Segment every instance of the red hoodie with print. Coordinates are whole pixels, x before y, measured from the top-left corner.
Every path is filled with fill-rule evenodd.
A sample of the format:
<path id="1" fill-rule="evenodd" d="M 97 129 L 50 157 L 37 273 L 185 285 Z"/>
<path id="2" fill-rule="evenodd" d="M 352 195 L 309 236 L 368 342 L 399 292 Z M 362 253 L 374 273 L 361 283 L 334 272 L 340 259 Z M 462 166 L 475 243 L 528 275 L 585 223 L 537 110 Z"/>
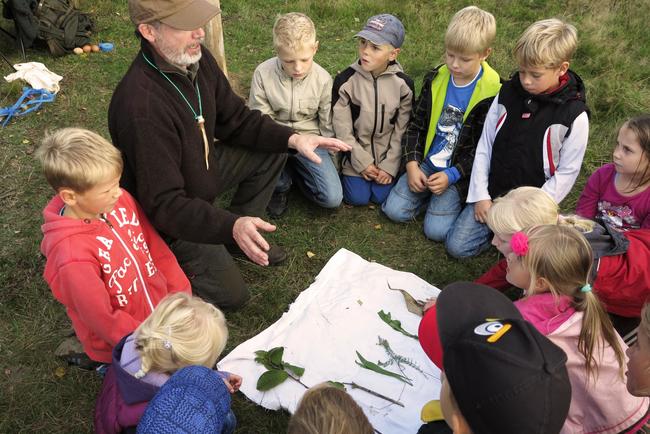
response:
<path id="1" fill-rule="evenodd" d="M 56 195 L 44 209 L 43 239 L 41 245 L 41 251 L 46 257 L 44 276 L 56 299 L 64 305 L 76 333 L 88 356 L 95 361 L 110 363 L 112 350 L 122 337 L 133 332 L 167 294 L 175 292 L 191 292 L 190 283 L 167 245 L 155 230 L 131 195 L 125 189 L 112 211 L 105 215 L 105 219 L 74 219 L 60 215 L 65 203 Z"/>

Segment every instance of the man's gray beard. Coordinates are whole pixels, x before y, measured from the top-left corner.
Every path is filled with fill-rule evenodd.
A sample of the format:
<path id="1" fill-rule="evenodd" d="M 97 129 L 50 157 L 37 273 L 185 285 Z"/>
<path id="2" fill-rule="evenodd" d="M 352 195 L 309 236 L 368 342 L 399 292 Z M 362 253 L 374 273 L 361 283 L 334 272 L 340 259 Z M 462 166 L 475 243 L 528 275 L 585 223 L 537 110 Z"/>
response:
<path id="1" fill-rule="evenodd" d="M 192 55 L 188 54 L 183 51 L 179 52 L 176 51 L 168 45 L 162 34 L 158 33 L 157 43 L 155 45 L 158 50 L 165 58 L 171 64 L 185 68 L 201 60 L 201 50 L 198 54 Z M 201 39 L 196 43 L 203 44 L 204 39 Z"/>
<path id="2" fill-rule="evenodd" d="M 164 39 L 162 39 L 158 48 L 167 61 L 175 65 L 180 66 L 184 68 L 188 66 L 198 62 L 202 55 L 201 51 L 195 55 L 191 55 L 187 53 L 183 52 L 177 52 L 172 49 L 166 45 Z M 204 40 L 200 40 L 199 43 L 202 44 Z"/>

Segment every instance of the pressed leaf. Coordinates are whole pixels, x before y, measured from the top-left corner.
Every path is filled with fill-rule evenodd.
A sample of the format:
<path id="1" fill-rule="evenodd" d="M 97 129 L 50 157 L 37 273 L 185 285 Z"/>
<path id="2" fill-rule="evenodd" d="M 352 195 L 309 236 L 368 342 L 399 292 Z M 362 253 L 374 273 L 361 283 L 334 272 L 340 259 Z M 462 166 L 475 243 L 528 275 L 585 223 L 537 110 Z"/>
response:
<path id="1" fill-rule="evenodd" d="M 270 350 L 268 356 L 269 361 L 272 366 L 277 369 L 283 369 L 283 364 L 282 360 L 284 349 L 284 347 L 279 346 L 281 347 L 276 347 Z"/>
<path id="2" fill-rule="evenodd" d="M 256 388 L 260 391 L 266 391 L 271 389 L 275 387 L 285 381 L 289 376 L 287 372 L 283 370 L 276 369 L 272 369 L 267 371 L 260 376 L 257 382 Z"/>
<path id="3" fill-rule="evenodd" d="M 361 363 L 359 361 L 355 361 L 358 365 L 366 369 L 371 370 L 377 373 L 395 378 L 408 384 L 412 386 L 413 385 L 410 379 L 404 376 L 387 370 L 381 367 L 375 363 L 371 362 L 366 359 L 356 350 L 356 353 Z"/>
<path id="4" fill-rule="evenodd" d="M 275 369 L 281 369 L 276 367 L 275 366 L 267 361 L 259 361 L 259 363 L 263 365 L 266 369 L 270 370 Z"/>
<path id="5" fill-rule="evenodd" d="M 262 364 L 265 368 L 270 369 L 274 369 L 275 367 L 270 363 L 268 352 L 264 351 L 257 351 L 256 354 L 260 353 L 264 353 L 263 354 L 256 356 L 254 360 L 258 363 Z"/>
<path id="6" fill-rule="evenodd" d="M 423 317 L 423 308 L 425 304 L 425 301 L 415 299 L 409 292 L 403 289 L 391 287 L 390 282 L 386 282 L 389 289 L 397 291 L 400 291 L 403 296 L 404 297 L 407 309 L 410 312 L 418 315 Z"/>
<path id="7" fill-rule="evenodd" d="M 382 320 L 392 328 L 397 331 L 411 338 L 418 339 L 417 336 L 410 333 L 403 329 L 401 325 L 401 321 L 392 318 L 391 313 L 387 313 L 381 310 L 377 314 Z"/>
<path id="8" fill-rule="evenodd" d="M 289 363 L 285 362 L 283 362 L 283 367 L 288 370 L 294 373 L 297 377 L 301 377 L 304 373 L 305 369 L 301 367 L 293 365 Z"/>
<path id="9" fill-rule="evenodd" d="M 423 317 L 423 313 L 424 302 L 417 300 L 413 297 L 408 292 L 404 290 L 400 290 L 405 300 L 406 306 L 408 311 L 412 313 L 416 314 Z"/>

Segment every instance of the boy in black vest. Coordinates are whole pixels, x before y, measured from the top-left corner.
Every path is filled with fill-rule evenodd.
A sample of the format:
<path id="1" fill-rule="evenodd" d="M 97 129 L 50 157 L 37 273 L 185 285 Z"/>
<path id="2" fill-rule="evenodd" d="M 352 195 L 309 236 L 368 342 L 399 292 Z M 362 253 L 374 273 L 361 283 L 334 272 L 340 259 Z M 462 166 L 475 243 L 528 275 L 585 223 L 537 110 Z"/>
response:
<path id="1" fill-rule="evenodd" d="M 577 178 L 587 144 L 589 123 L 583 82 L 579 76 L 569 69 L 569 62 L 577 47 L 577 33 L 575 27 L 558 19 L 546 19 L 532 24 L 522 35 L 515 46 L 514 53 L 520 68 L 502 87 L 489 110 L 475 156 L 467 199 L 468 204 L 461 213 L 447 238 L 447 249 L 452 256 L 460 258 L 475 256 L 488 247 L 491 233 L 484 221 L 494 198 L 504 195 L 511 189 L 522 186 L 540 187 L 554 198 L 558 203 L 569 193 Z"/>

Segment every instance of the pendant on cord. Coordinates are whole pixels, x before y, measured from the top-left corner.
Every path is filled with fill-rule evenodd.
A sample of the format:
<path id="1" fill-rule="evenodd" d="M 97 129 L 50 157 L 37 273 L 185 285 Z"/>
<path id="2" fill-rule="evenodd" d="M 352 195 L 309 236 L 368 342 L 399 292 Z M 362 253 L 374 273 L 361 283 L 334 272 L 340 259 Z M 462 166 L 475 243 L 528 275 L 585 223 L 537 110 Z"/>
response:
<path id="1" fill-rule="evenodd" d="M 200 130 L 202 134 L 204 145 L 204 154 L 205 158 L 206 170 L 209 170 L 208 156 L 209 154 L 209 145 L 204 125 L 205 123 L 203 116 L 200 115 L 195 118 Z"/>

